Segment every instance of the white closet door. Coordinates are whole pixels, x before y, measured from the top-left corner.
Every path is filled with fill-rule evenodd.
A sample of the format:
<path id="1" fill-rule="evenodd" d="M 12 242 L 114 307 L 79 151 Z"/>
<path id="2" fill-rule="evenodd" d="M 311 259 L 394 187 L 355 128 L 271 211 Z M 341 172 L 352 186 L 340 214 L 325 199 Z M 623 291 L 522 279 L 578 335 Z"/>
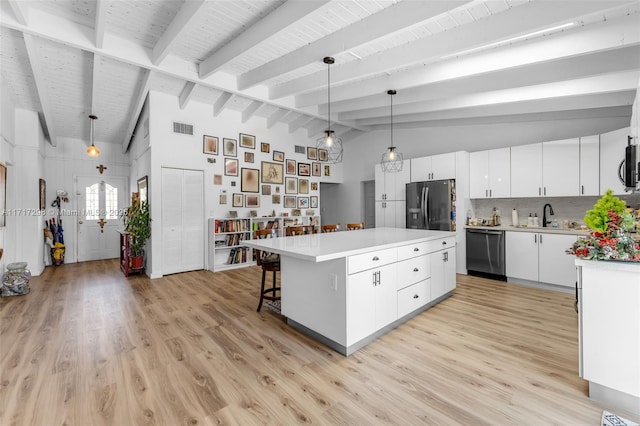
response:
<path id="1" fill-rule="evenodd" d="M 163 275 L 200 269 L 204 269 L 204 241 L 203 184 L 203 171 L 162 168 L 162 222 L 163 244 L 162 271 Z"/>

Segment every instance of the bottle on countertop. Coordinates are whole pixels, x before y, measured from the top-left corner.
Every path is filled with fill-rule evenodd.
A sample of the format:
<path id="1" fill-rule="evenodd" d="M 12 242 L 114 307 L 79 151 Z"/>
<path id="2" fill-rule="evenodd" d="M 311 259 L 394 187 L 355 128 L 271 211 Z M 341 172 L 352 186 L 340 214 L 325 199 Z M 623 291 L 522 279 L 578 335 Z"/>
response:
<path id="1" fill-rule="evenodd" d="M 468 209 L 467 212 L 466 220 L 466 224 L 469 225 L 471 220 L 472 214 L 471 209 Z"/>
<path id="2" fill-rule="evenodd" d="M 534 225 L 534 223 L 532 213 L 530 213 L 528 219 L 527 224 L 529 227 L 533 227 Z"/>
<path id="3" fill-rule="evenodd" d="M 501 213 L 499 209 L 497 210 L 496 211 L 496 226 L 500 226 L 501 224 Z"/>
<path id="4" fill-rule="evenodd" d="M 539 221 L 539 219 L 536 212 L 533 219 L 533 225 L 534 227 L 538 227 L 540 226 Z"/>
<path id="5" fill-rule="evenodd" d="M 518 214 L 516 208 L 513 208 L 512 213 L 512 225 L 515 227 L 517 227 L 519 223 Z"/>

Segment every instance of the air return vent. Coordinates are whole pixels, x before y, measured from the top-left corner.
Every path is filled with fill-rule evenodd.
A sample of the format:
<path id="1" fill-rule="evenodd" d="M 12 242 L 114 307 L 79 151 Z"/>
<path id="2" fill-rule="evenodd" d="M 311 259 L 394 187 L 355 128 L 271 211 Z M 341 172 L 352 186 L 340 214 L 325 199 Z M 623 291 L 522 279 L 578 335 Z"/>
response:
<path id="1" fill-rule="evenodd" d="M 295 153 L 299 153 L 304 154 L 306 153 L 306 150 L 304 146 L 301 146 L 295 145 Z"/>
<path id="2" fill-rule="evenodd" d="M 173 132 L 176 133 L 184 134 L 189 135 L 193 135 L 193 125 L 185 124 L 186 123 L 173 122 Z"/>

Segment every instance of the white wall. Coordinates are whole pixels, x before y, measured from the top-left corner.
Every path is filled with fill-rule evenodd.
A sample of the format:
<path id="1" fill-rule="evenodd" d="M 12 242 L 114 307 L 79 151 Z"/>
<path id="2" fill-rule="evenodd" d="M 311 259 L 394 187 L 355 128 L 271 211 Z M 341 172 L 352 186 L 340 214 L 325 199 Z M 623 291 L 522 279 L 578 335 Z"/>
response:
<path id="1" fill-rule="evenodd" d="M 45 147 L 44 170 L 47 192 L 47 211 L 46 220 L 57 216 L 57 210 L 50 206 L 56 195 L 56 190 L 67 190 L 69 202 L 61 205 L 64 232 L 65 252 L 65 263 L 76 263 L 78 250 L 77 244 L 78 220 L 77 212 L 83 210 L 85 206 L 78 206 L 76 193 L 77 189 L 76 180 L 77 176 L 86 176 L 97 177 L 101 176 L 97 167 L 102 164 L 108 168 L 103 171 L 102 176 L 115 176 L 129 178 L 130 167 L 127 155 L 122 152 L 122 146 L 120 142 L 111 143 L 95 139 L 94 143 L 101 150 L 98 158 L 91 158 L 85 153 L 89 144 L 88 140 L 83 140 L 64 138 L 59 138 L 56 148 L 47 143 Z M 100 126 L 100 121 L 96 120 L 95 127 Z M 120 237 L 116 233 L 112 238 L 116 239 Z"/>
<path id="2" fill-rule="evenodd" d="M 212 105 L 191 101 L 184 109 L 180 109 L 177 97 L 151 91 L 148 98 L 150 137 L 149 201 L 152 221 L 151 258 L 147 260 L 147 269 L 153 279 L 162 276 L 161 168 L 166 167 L 199 170 L 204 171 L 204 217 L 227 217 L 230 210 L 238 210 L 238 217 L 248 217 L 250 208 L 232 208 L 232 194 L 241 192 L 241 177 L 224 176 L 224 160 L 222 138 L 239 139 L 239 132 L 256 136 L 256 149 L 237 148 L 239 164 L 239 175 L 242 167 L 260 169 L 261 161 L 273 161 L 273 150 L 285 152 L 285 158 L 311 164 L 305 154 L 296 154 L 293 146 L 315 147 L 315 140 L 308 138 L 304 128 L 290 134 L 287 126 L 281 122 L 267 130 L 265 117 L 253 117 L 243 124 L 240 112 L 227 109 L 214 118 Z M 283 209 L 284 185 L 271 185 L 272 194 L 275 194 L 275 188 L 280 187 L 281 202 L 275 205 L 271 201 L 271 196 L 261 196 L 258 216 L 271 214 L 275 209 L 276 215 L 291 209 Z M 323 162 L 321 166 L 330 165 L 330 177 L 307 177 L 312 182 L 339 182 L 342 177 L 342 164 L 332 165 Z M 219 137 L 218 155 L 204 155 L 203 150 L 203 135 Z M 173 121 L 194 125 L 193 136 L 173 133 Z M 244 152 L 254 153 L 254 163 L 244 163 Z M 214 174 L 223 175 L 223 185 L 213 185 Z M 270 153 L 262 153 L 260 147 L 261 142 L 270 143 Z M 220 205 L 220 194 L 227 194 L 227 205 Z M 319 190 L 299 195 L 304 196 L 320 195 Z M 316 214 L 323 205 L 320 201 Z M 216 161 L 211 164 L 208 159 Z"/>
<path id="3" fill-rule="evenodd" d="M 14 147 L 15 135 L 15 109 L 13 100 L 6 85 L 0 75 L 0 164 L 7 166 L 7 175 L 13 175 L 8 171 L 13 168 Z M 4 253 L 0 262 L 0 274 L 5 270 L 5 265 L 15 260 L 16 227 L 0 227 L 0 248 L 4 248 Z M 10 194 L 6 194 L 6 208 L 13 208 L 15 205 L 12 197 L 14 192 L 12 190 Z M 11 180 L 7 184 L 11 184 Z"/>

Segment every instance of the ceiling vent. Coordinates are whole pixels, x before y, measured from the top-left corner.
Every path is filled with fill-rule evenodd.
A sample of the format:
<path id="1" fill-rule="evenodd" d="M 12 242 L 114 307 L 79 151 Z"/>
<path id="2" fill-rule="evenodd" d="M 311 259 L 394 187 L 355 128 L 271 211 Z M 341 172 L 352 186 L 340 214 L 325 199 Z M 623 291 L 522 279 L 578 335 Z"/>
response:
<path id="1" fill-rule="evenodd" d="M 303 146 L 301 146 L 295 145 L 295 153 L 299 153 L 304 154 L 306 153 L 306 148 Z"/>
<path id="2" fill-rule="evenodd" d="M 185 124 L 186 123 L 173 122 L 173 132 L 176 133 L 189 135 L 193 135 L 193 125 Z"/>

